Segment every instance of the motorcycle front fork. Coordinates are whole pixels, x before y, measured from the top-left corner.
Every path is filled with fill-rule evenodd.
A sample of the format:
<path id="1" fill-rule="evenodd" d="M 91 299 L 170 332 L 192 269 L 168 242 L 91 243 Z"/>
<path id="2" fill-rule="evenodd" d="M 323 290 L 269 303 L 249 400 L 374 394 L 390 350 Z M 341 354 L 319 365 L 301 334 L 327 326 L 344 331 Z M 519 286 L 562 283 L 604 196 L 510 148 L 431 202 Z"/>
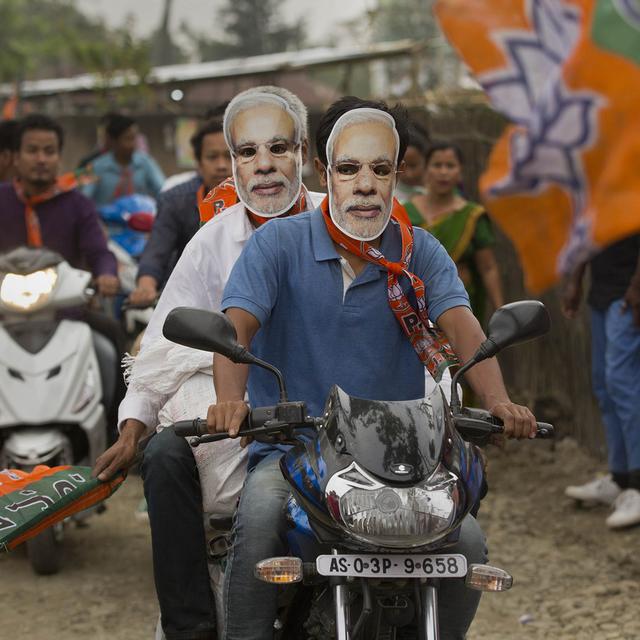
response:
<path id="1" fill-rule="evenodd" d="M 437 584 L 427 580 L 421 583 L 419 590 L 421 602 L 420 610 L 419 633 L 419 640 L 439 640 L 438 599 L 438 589 Z M 349 619 L 349 605 L 348 586 L 345 579 L 337 579 L 333 585 L 336 627 L 336 640 L 352 640 Z"/>
<path id="2" fill-rule="evenodd" d="M 438 599 L 438 590 L 437 585 L 428 581 L 421 585 L 420 592 L 422 604 L 422 617 L 419 628 L 422 634 L 424 634 L 424 640 L 439 640 Z"/>
<path id="3" fill-rule="evenodd" d="M 340 582 L 336 582 L 333 587 L 334 595 L 336 630 L 336 640 L 350 640 L 351 635 L 349 627 L 349 611 L 348 588 L 346 581 L 342 580 Z"/>

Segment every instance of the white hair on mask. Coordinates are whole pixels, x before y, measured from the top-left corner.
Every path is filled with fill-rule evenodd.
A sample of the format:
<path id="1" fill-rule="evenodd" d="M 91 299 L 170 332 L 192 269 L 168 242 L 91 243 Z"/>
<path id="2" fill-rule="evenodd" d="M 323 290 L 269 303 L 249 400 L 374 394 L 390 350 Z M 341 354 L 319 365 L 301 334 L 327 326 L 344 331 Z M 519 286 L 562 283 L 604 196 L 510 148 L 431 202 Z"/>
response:
<path id="1" fill-rule="evenodd" d="M 223 119 L 223 132 L 226 144 L 232 151 L 234 147 L 232 143 L 230 131 L 233 120 L 242 111 L 261 105 L 274 105 L 288 113 L 294 123 L 295 144 L 299 144 L 308 138 L 308 116 L 307 109 L 299 98 L 291 92 L 283 88 L 274 86 L 259 86 L 244 91 L 236 95 L 229 103 L 225 111 Z"/>
<path id="2" fill-rule="evenodd" d="M 399 135 L 396 129 L 393 117 L 388 113 L 379 109 L 366 107 L 349 110 L 337 119 L 332 129 L 326 144 L 326 152 L 327 160 L 329 167 L 333 162 L 333 152 L 337 138 L 342 132 L 347 127 L 359 124 L 368 124 L 374 122 L 379 122 L 389 127 L 393 134 L 395 142 L 396 148 L 394 163 L 397 165 L 400 147 Z"/>

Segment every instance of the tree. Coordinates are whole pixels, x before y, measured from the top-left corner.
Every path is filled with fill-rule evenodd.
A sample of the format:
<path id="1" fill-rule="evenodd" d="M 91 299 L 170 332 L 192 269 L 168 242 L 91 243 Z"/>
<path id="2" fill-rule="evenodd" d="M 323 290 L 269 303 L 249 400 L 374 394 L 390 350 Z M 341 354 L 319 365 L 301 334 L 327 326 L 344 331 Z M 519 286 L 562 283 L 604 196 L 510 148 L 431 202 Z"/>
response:
<path id="1" fill-rule="evenodd" d="M 430 39 L 439 36 L 439 30 L 432 13 L 433 0 L 379 0 L 378 7 L 373 13 L 376 37 L 381 40 L 388 41 L 409 38 L 417 40 Z"/>
<path id="2" fill-rule="evenodd" d="M 378 7 L 369 13 L 373 28 L 373 34 L 377 41 L 390 41 L 408 38 L 426 43 L 423 53 L 411 62 L 394 62 L 388 66 L 390 84 L 395 84 L 399 90 L 406 89 L 416 80 L 419 89 L 434 88 L 439 85 L 453 83 L 457 81 L 459 63 L 455 54 L 441 32 L 433 13 L 434 0 L 378 0 Z M 415 79 L 409 80 L 408 75 L 413 75 Z"/>
<path id="3" fill-rule="evenodd" d="M 213 40 L 191 34 L 194 39 L 202 60 L 221 59 L 235 57 L 245 57 L 298 49 L 304 46 L 305 35 L 304 24 L 302 20 L 289 25 L 282 22 L 278 14 L 282 3 L 277 0 L 227 0 L 227 5 L 218 11 L 218 21 L 225 35 L 221 40 Z"/>
<path id="4" fill-rule="evenodd" d="M 0 61 L 0 81 L 19 82 L 23 80 L 67 76 L 83 72 L 95 72 L 107 76 L 119 69 L 130 69 L 142 77 L 148 72 L 149 41 L 135 39 L 130 21 L 117 29 L 109 29 L 100 21 L 92 19 L 79 12 L 70 0 L 0 0 L 0 41 L 3 45 Z"/>

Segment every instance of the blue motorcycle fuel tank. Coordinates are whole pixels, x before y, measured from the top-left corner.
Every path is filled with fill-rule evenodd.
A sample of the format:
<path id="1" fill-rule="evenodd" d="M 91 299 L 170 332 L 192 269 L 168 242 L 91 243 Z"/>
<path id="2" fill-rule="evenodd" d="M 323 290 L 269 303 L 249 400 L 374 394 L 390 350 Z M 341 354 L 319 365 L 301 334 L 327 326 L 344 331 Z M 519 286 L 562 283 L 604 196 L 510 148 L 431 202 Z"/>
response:
<path id="1" fill-rule="evenodd" d="M 357 476 L 362 477 L 361 470 L 372 481 L 384 487 L 410 488 L 417 485 L 427 487 L 446 471 L 455 497 L 455 514 L 452 518 L 451 543 L 457 538 L 457 527 L 479 498 L 483 477 L 482 464 L 476 447 L 465 442 L 454 428 L 446 402 L 439 388 L 429 398 L 406 401 L 373 401 L 350 396 L 335 385 L 330 392 L 325 408 L 324 423 L 318 432 L 318 437 L 293 447 L 282 459 L 281 468 L 293 491 L 293 498 L 288 507 L 288 521 L 304 538 L 308 538 L 311 528 L 322 542 L 332 544 L 345 542 L 345 530 L 335 518 L 335 511 L 327 503 L 327 486 L 333 477 L 338 475 L 350 480 L 354 463 Z"/>

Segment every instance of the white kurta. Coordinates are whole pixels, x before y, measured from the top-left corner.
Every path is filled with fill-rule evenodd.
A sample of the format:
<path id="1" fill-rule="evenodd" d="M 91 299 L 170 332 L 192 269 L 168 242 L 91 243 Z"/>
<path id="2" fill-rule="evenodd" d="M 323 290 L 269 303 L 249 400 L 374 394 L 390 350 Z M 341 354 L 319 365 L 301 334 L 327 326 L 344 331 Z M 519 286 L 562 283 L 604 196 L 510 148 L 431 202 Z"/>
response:
<path id="1" fill-rule="evenodd" d="M 179 420 L 206 416 L 208 406 L 216 402 L 212 376 L 212 354 L 174 344 L 163 337 L 162 327 L 169 312 L 180 305 L 215 311 L 219 311 L 223 290 L 232 268 L 254 229 L 242 204 L 237 204 L 212 219 L 197 232 L 185 248 L 164 289 L 144 335 L 139 352 L 129 374 L 127 393 L 119 408 L 118 422 L 120 428 L 127 419 L 136 419 L 147 425 L 148 432 Z M 205 513 L 232 514 L 246 473 L 247 451 L 240 448 L 239 439 L 234 439 L 200 446 L 194 450 L 203 492 L 203 508 Z M 324 199 L 324 194 L 310 193 L 307 201 L 315 208 Z"/>

